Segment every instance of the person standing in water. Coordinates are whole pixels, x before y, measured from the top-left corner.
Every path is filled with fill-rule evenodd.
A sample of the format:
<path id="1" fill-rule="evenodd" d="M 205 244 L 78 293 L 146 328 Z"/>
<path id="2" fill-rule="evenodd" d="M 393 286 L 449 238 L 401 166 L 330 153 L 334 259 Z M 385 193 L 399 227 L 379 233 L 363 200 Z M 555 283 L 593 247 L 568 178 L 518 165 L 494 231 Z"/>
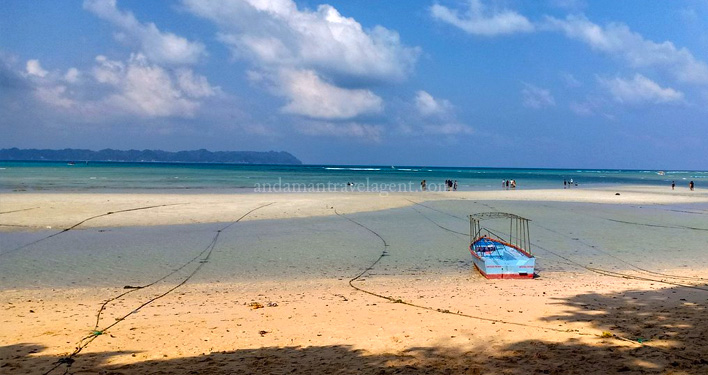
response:
<path id="1" fill-rule="evenodd" d="M 689 188 L 692 192 L 694 189 L 694 183 L 695 182 L 691 181 L 689 183 Z"/>
<path id="2" fill-rule="evenodd" d="M 673 190 L 675 190 L 675 181 L 672 181 L 671 188 Z"/>

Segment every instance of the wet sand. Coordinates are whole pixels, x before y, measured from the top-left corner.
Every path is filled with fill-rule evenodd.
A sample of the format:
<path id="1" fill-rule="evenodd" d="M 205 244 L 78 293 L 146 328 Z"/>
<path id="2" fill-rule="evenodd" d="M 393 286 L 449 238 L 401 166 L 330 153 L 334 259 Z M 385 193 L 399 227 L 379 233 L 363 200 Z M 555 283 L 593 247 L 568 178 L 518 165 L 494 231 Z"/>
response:
<path id="1" fill-rule="evenodd" d="M 708 194 L 704 191 L 690 191 L 686 188 L 677 188 L 674 192 L 662 187 L 640 186 L 615 186 L 589 189 L 585 188 L 557 189 L 436 192 L 385 193 L 368 192 L 340 193 L 278 193 L 202 194 L 146 193 L 142 194 L 114 193 L 98 194 L 61 192 L 51 193 L 0 193 L 0 231 L 8 231 L 68 228 L 80 222 L 82 228 L 94 227 L 146 226 L 221 222 L 229 222 L 241 215 L 244 208 L 252 209 L 262 204 L 273 202 L 273 206 L 249 216 L 245 220 L 277 219 L 335 215 L 334 206 L 342 213 L 367 212 L 409 206 L 416 202 L 455 199 L 491 201 L 572 202 L 630 205 L 676 205 L 708 202 Z"/>
<path id="2" fill-rule="evenodd" d="M 708 195 L 631 187 L 623 189 L 592 189 L 399 194 L 380 198 L 375 194 L 329 195 L 151 195 L 1 194 L 2 212 L 0 222 L 14 231 L 3 233 L 2 252 L 53 233 L 44 226 L 66 228 L 88 217 L 143 205 L 186 204 L 113 214 L 85 222 L 77 228 L 0 257 L 0 343 L 0 370 L 4 373 L 45 373 L 95 328 L 97 313 L 105 300 L 129 291 L 125 296 L 105 306 L 97 329 L 113 324 L 73 358 L 72 373 L 341 373 L 450 373 L 648 373 L 699 374 L 708 370 L 708 322 L 704 321 L 707 297 Z M 497 209 L 530 217 L 540 277 L 531 280 L 484 280 L 473 268 L 465 251 L 465 212 Z M 209 263 L 187 262 L 206 249 L 219 232 Z M 353 289 L 347 282 L 371 265 L 385 249 L 388 255 L 352 284 L 372 294 Z M 376 235 L 335 215 L 333 208 L 376 232 L 389 244 L 386 248 Z M 226 229 L 216 232 L 249 210 L 274 201 Z M 144 285 L 165 275 L 169 277 L 145 289 L 124 289 L 124 285 Z M 139 309 L 143 304 L 179 285 L 197 269 L 183 286 Z M 65 363 L 51 373 L 64 373 Z M 7 224 L 31 227 L 20 231 Z M 666 250 L 678 255 L 667 261 Z M 170 275 L 182 263 L 186 267 Z"/>

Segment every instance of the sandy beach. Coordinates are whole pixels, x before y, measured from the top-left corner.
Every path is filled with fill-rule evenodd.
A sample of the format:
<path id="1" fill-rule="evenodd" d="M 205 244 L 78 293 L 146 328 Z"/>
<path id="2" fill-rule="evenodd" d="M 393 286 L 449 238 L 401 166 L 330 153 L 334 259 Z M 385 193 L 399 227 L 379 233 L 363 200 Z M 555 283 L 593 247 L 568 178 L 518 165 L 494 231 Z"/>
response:
<path id="1" fill-rule="evenodd" d="M 99 374 L 231 373 L 438 374 L 614 373 L 698 374 L 708 372 L 708 323 L 704 320 L 708 298 L 708 219 L 708 193 L 632 186 L 611 188 L 427 193 L 194 194 L 0 193 L 0 369 L 2 373 L 35 374 L 54 373 Z M 530 218 L 538 276 L 532 280 L 486 280 L 473 269 L 466 247 L 464 214 L 485 211 L 506 211 Z M 349 282 L 375 262 L 384 250 L 387 255 L 355 281 Z"/>
<path id="2" fill-rule="evenodd" d="M 680 188 L 672 191 L 660 187 L 640 186 L 587 189 L 558 189 L 437 192 L 387 193 L 364 192 L 360 193 L 274 193 L 220 194 L 137 194 L 115 193 L 102 194 L 72 193 L 28 193 L 0 194 L 1 210 L 0 231 L 6 231 L 68 228 L 91 217 L 113 213 L 80 223 L 82 228 L 187 224 L 233 221 L 245 208 L 254 208 L 272 201 L 273 206 L 250 215 L 243 220 L 276 219 L 335 215 L 333 207 L 343 213 L 353 213 L 373 211 L 409 206 L 417 202 L 456 199 L 488 201 L 573 202 L 630 205 L 658 205 L 704 203 L 708 202 L 708 193 Z"/>

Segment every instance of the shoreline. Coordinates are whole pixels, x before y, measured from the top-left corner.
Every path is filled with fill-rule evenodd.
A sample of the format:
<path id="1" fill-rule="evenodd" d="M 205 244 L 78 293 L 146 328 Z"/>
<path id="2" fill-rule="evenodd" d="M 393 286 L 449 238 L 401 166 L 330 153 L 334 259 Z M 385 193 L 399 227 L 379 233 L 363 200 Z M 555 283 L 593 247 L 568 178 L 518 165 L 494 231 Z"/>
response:
<path id="1" fill-rule="evenodd" d="M 244 210 L 257 207 L 261 204 L 273 202 L 272 206 L 244 219 L 249 220 L 280 219 L 327 216 L 335 215 L 334 208 L 343 213 L 371 212 L 403 207 L 425 202 L 447 200 L 554 202 L 612 204 L 624 205 L 631 204 L 661 205 L 676 204 L 708 203 L 708 192 L 679 189 L 674 191 L 648 186 L 613 186 L 604 188 L 534 189 L 438 192 L 386 193 L 365 192 L 341 193 L 274 193 L 220 194 L 129 193 L 73 193 L 57 192 L 29 193 L 25 192 L 0 194 L 1 209 L 0 214 L 0 232 L 27 231 L 68 228 L 91 217 L 105 215 L 80 224 L 82 228 L 169 225 L 228 222 L 239 216 Z"/>

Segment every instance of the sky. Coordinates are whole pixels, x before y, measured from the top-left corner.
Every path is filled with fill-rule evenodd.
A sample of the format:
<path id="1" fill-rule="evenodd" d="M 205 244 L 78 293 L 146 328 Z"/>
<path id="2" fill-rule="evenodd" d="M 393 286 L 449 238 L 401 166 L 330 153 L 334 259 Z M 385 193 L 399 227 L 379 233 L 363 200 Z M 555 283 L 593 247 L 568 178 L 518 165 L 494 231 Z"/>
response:
<path id="1" fill-rule="evenodd" d="M 708 1 L 580 0 L 361 0 L 357 1 L 229 0 L 138 1 L 134 0 L 36 1 L 6 0 L 0 16 L 0 148 L 161 149 L 171 151 L 203 149 L 214 151 L 289 151 L 307 164 L 470 166 L 475 167 L 656 169 L 708 169 Z"/>

